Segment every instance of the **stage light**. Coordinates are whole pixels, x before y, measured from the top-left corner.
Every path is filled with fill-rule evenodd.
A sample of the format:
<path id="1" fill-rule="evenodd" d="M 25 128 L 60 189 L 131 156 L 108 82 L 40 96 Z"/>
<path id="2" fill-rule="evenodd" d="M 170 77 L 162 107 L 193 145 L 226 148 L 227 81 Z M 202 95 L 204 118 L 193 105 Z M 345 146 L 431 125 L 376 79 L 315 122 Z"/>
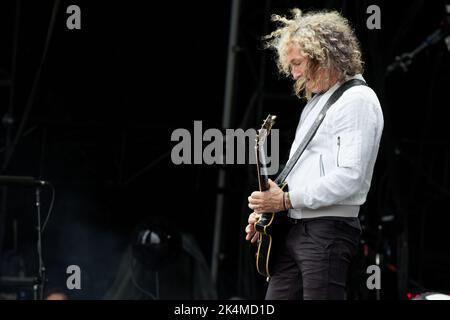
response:
<path id="1" fill-rule="evenodd" d="M 450 295 L 436 292 L 428 292 L 426 293 L 420 294 L 412 298 L 411 300 L 450 300 Z"/>
<path id="2" fill-rule="evenodd" d="M 163 265 L 173 260 L 181 251 L 181 240 L 179 234 L 161 226 L 157 225 L 147 225 L 136 230 L 133 243 L 133 255 L 139 262 L 151 269 L 155 270 L 159 269 Z"/>
<path id="3" fill-rule="evenodd" d="M 444 294 L 438 293 L 433 293 L 425 296 L 425 300 L 450 300 L 450 296 Z"/>

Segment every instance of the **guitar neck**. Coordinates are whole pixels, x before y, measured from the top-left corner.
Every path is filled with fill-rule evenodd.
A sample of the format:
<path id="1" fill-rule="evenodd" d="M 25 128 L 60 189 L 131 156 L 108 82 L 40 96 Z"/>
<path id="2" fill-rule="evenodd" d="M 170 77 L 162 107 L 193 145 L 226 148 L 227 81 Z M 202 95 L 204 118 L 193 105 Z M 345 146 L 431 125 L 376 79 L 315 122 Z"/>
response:
<path id="1" fill-rule="evenodd" d="M 257 168 L 259 187 L 260 191 L 265 191 L 269 189 L 269 182 L 267 166 L 267 161 L 266 156 L 264 150 L 264 143 L 267 137 L 270 133 L 272 127 L 274 123 L 276 116 L 269 114 L 258 133 L 256 140 L 255 151 Z"/>
<path id="2" fill-rule="evenodd" d="M 265 191 L 269 189 L 269 185 L 268 178 L 266 175 L 262 175 L 260 174 L 258 175 L 259 187 L 260 191 Z M 259 169 L 258 171 L 260 171 Z"/>
<path id="3" fill-rule="evenodd" d="M 258 149 L 256 153 L 257 161 L 257 167 L 258 177 L 259 187 L 260 191 L 265 191 L 269 189 L 269 183 L 268 181 L 269 179 L 267 171 L 267 167 L 266 165 L 267 161 L 261 161 L 261 158 L 265 160 L 265 156 L 263 150 Z"/>

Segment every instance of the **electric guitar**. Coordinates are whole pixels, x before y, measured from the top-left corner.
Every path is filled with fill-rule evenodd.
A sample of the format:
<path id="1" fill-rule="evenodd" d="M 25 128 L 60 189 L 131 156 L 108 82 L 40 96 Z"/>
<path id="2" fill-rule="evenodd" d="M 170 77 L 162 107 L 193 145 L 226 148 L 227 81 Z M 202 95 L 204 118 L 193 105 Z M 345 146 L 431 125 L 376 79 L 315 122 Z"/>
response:
<path id="1" fill-rule="evenodd" d="M 260 218 L 255 224 L 255 229 L 259 232 L 258 245 L 256 256 L 256 265 L 258 273 L 268 278 L 269 279 L 272 273 L 273 267 L 272 268 L 273 257 L 281 240 L 285 237 L 283 225 L 281 219 L 277 219 L 276 215 L 282 214 L 280 213 L 263 213 Z M 269 189 L 266 155 L 264 151 L 264 143 L 269 135 L 272 128 L 275 122 L 276 116 L 269 114 L 257 134 L 255 147 L 257 172 L 259 187 L 259 191 L 265 191 Z M 283 190 L 288 187 L 285 181 L 280 187 Z"/>

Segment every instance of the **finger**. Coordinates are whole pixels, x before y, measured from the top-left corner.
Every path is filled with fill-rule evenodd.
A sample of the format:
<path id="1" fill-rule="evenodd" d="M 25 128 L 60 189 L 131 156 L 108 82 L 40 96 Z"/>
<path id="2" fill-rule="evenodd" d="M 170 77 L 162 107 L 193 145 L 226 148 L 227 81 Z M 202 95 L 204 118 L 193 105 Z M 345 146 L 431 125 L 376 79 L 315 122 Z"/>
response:
<path id="1" fill-rule="evenodd" d="M 252 208 L 255 212 L 257 214 L 260 216 L 265 212 L 264 207 L 260 207 L 262 206 L 256 208 Z"/>
<path id="2" fill-rule="evenodd" d="M 253 225 L 254 224 L 259 221 L 259 220 L 261 216 L 261 215 L 254 212 L 253 212 L 249 215 L 248 222 L 248 223 Z"/>
<path id="3" fill-rule="evenodd" d="M 253 236 L 251 240 L 251 243 L 254 243 L 258 240 L 259 236 L 259 232 L 256 232 Z"/>
<path id="4" fill-rule="evenodd" d="M 249 197 L 248 198 L 248 202 L 252 204 L 258 204 L 262 202 L 262 200 L 260 199 Z"/>
<path id="5" fill-rule="evenodd" d="M 255 192 L 252 192 L 251 197 L 256 199 L 260 199 L 264 196 L 262 196 L 262 192 L 257 191 L 253 191 Z"/>
<path id="6" fill-rule="evenodd" d="M 253 211 L 251 215 L 253 217 L 258 220 L 261 218 L 261 214 L 257 213 L 258 212 Z"/>
<path id="7" fill-rule="evenodd" d="M 254 231 L 247 233 L 246 238 L 246 240 L 251 240 L 254 235 L 256 231 L 252 230 Z"/>
<path id="8" fill-rule="evenodd" d="M 253 210 L 258 211 L 262 211 L 263 207 L 262 208 L 261 204 L 249 204 L 248 207 Z"/>

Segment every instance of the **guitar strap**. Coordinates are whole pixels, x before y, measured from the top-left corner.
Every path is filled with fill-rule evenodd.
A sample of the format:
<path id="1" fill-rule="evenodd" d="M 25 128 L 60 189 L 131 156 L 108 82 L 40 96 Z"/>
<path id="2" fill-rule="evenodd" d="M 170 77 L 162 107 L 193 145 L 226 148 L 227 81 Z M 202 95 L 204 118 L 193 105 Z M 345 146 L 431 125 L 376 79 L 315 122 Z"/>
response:
<path id="1" fill-rule="evenodd" d="M 346 90 L 354 86 L 361 85 L 367 86 L 366 82 L 362 80 L 358 79 L 351 79 L 342 84 L 329 98 L 314 122 L 306 134 L 303 140 L 298 147 L 294 154 L 288 162 L 282 171 L 277 177 L 274 182 L 280 185 L 284 183 L 286 178 L 291 171 L 302 154 L 314 136 L 323 120 L 325 116 L 327 111 L 340 97 Z"/>

